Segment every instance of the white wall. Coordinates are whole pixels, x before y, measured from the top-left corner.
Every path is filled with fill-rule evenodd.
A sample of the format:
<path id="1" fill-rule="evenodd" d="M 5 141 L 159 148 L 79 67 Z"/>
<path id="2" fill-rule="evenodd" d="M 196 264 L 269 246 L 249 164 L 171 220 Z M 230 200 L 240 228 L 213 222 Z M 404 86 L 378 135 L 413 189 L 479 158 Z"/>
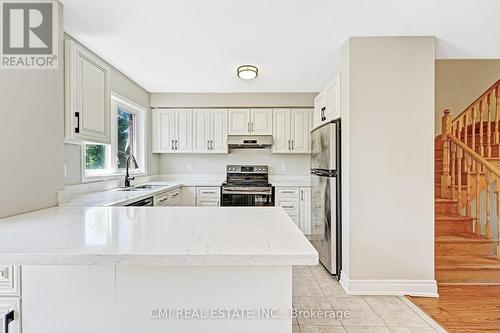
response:
<path id="1" fill-rule="evenodd" d="M 147 151 L 146 155 L 147 161 L 147 175 L 153 175 L 158 174 L 158 160 L 157 156 L 151 153 L 151 121 L 150 94 L 144 89 L 112 66 L 108 64 L 111 69 L 110 82 L 111 91 L 116 93 L 146 108 L 147 110 L 147 128 L 146 139 Z M 81 145 L 65 144 L 64 150 L 65 154 L 66 173 L 65 182 L 66 185 L 77 184 L 82 182 L 82 174 L 81 149 Z M 71 38 L 70 36 L 66 35 L 66 38 Z"/>
<path id="2" fill-rule="evenodd" d="M 343 283 L 352 293 L 406 293 L 431 295 L 437 292 L 434 277 L 434 211 L 433 148 L 434 126 L 434 37 L 389 37 L 384 38 L 351 38 L 344 47 L 343 81 L 343 96 L 349 99 L 343 103 L 343 146 L 349 150 L 343 157 L 344 183 L 343 201 L 347 208 L 343 218 L 347 245 L 344 249 L 344 257 L 349 261 L 343 277 Z"/>
<path id="3" fill-rule="evenodd" d="M 450 109 L 452 118 L 459 115 L 463 111 L 493 84 L 500 79 L 500 60 L 496 59 L 443 59 L 441 60 L 436 60 L 436 87 L 435 134 L 441 134 L 442 117 L 444 109 Z"/>
<path id="4" fill-rule="evenodd" d="M 0 70 L 0 174 L 2 179 L 0 183 L 0 217 L 8 216 L 57 205 L 57 192 L 63 188 L 63 140 L 64 136 L 63 87 L 63 51 L 62 42 L 63 36 L 62 27 L 63 23 L 62 6 L 59 6 L 59 65 L 57 70 Z"/>

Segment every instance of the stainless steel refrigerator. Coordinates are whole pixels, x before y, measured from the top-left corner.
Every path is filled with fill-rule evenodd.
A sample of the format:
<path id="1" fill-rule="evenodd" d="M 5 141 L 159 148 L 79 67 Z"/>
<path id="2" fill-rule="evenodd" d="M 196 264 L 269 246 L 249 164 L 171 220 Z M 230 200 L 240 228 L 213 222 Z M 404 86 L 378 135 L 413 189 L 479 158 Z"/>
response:
<path id="1" fill-rule="evenodd" d="M 336 119 L 317 128 L 311 132 L 311 156 L 312 200 L 311 219 L 312 225 L 311 230 L 310 241 L 319 253 L 319 257 L 320 261 L 330 273 L 339 279 L 341 270 L 341 200 L 340 173 L 341 169 L 340 150 L 340 138 L 341 123 L 340 119 Z"/>

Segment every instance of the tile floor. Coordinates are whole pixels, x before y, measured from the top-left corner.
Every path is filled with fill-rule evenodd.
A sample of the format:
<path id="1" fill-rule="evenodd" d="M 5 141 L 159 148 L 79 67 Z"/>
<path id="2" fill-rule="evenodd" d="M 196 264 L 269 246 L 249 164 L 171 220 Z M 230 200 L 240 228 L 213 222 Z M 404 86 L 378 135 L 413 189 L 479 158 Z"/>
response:
<path id="1" fill-rule="evenodd" d="M 312 318 L 307 315 L 298 316 L 293 323 L 293 333 L 427 333 L 442 332 L 432 320 L 414 311 L 402 298 L 395 296 L 348 296 L 340 285 L 322 266 L 293 266 L 293 307 L 296 311 L 305 310 L 328 310 L 333 313 L 342 315 L 346 314 L 344 318 L 328 316 L 316 316 Z"/>

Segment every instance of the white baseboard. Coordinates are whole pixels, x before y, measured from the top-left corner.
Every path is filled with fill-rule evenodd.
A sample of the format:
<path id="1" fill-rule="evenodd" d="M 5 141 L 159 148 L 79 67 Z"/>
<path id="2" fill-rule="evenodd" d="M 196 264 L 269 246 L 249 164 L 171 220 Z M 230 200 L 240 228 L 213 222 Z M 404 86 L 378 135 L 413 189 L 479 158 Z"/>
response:
<path id="1" fill-rule="evenodd" d="M 350 279 L 344 275 L 341 275 L 340 283 L 348 295 L 390 295 L 401 296 L 406 295 L 428 297 L 438 297 L 437 284 L 436 280 L 401 280 L 397 279 L 375 280 L 356 280 Z"/>

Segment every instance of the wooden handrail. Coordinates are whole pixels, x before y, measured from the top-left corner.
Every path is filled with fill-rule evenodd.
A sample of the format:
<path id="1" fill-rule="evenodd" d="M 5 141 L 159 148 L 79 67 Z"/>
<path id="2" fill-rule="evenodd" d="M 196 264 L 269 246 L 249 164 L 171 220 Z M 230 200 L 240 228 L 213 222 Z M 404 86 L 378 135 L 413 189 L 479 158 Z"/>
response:
<path id="1" fill-rule="evenodd" d="M 456 124 L 463 116 L 475 106 L 489 94 L 493 91 L 500 86 L 500 79 L 494 83 L 487 89 L 486 89 L 484 93 L 480 96 L 466 108 L 456 117 L 453 119 L 452 124 Z"/>
<path id="2" fill-rule="evenodd" d="M 494 176 L 500 179 L 500 170 L 496 166 L 489 162 L 474 151 L 473 150 L 458 139 L 452 135 L 449 135 L 448 138 L 465 152 L 469 155 L 477 162 L 492 173 Z"/>

